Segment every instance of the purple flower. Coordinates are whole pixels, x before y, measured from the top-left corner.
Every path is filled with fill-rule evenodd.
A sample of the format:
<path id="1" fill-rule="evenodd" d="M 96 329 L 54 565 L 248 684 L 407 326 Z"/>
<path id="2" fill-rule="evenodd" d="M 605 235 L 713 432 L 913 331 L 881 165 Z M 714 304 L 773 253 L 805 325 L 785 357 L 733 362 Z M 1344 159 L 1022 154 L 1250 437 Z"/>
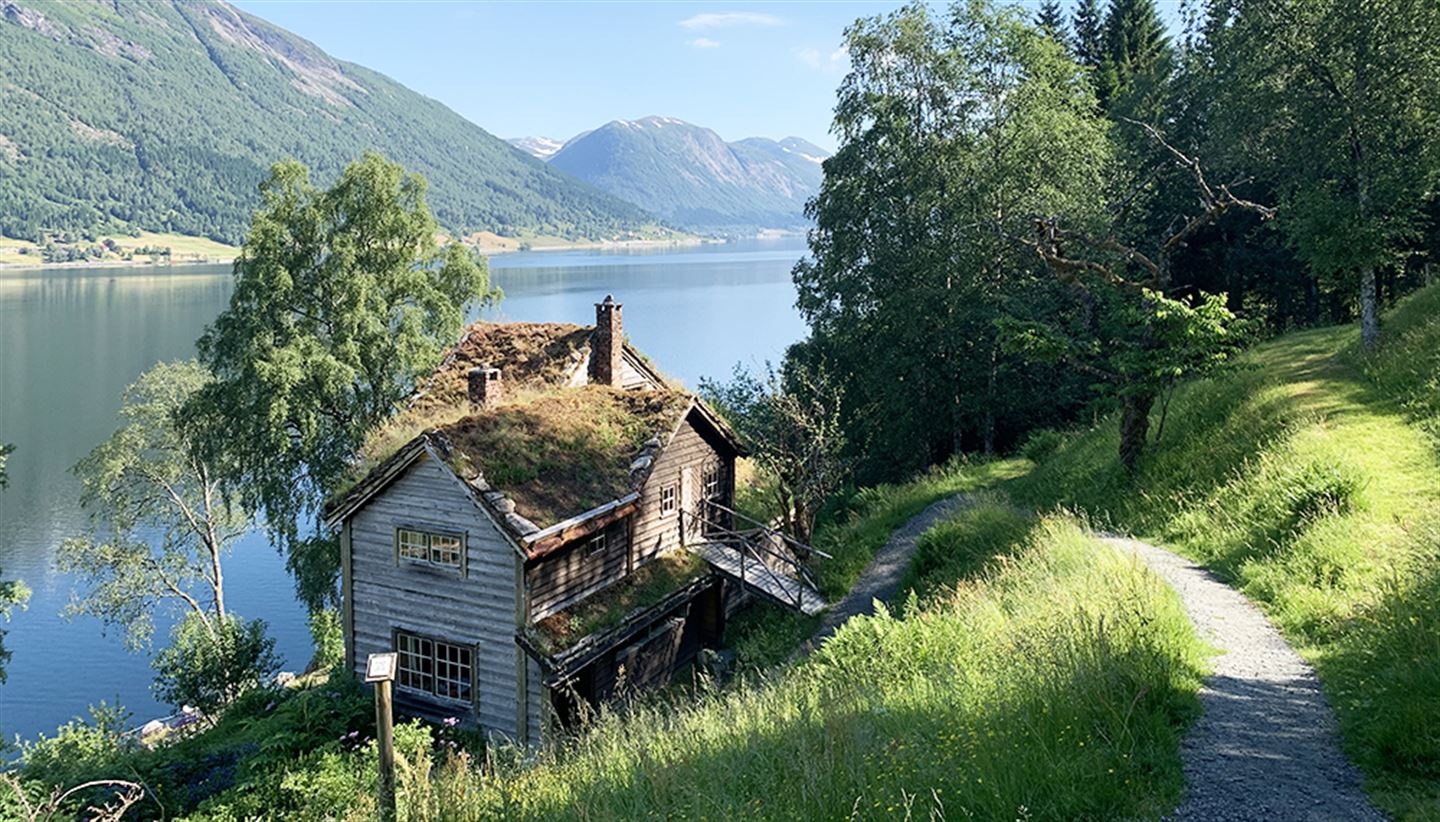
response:
<path id="1" fill-rule="evenodd" d="M 456 727 L 460 721 L 458 717 L 452 717 L 445 718 L 442 723 L 445 727 L 450 728 Z"/>

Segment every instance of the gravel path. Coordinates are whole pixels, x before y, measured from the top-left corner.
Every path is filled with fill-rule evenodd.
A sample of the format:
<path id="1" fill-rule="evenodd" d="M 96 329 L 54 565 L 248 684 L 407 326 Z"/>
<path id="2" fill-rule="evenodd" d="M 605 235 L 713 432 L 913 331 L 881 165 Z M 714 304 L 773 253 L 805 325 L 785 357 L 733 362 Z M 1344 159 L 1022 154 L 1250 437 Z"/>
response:
<path id="1" fill-rule="evenodd" d="M 1363 794 L 1360 774 L 1340 750 L 1335 721 L 1315 674 L 1254 605 L 1203 568 L 1167 550 L 1124 537 L 1101 536 L 1103 542 L 1136 556 L 1176 591 L 1202 638 L 1220 651 L 1199 695 L 1203 711 L 1183 740 L 1181 753 L 1186 786 L 1179 808 L 1168 818 L 1177 822 L 1248 822 L 1252 820 L 1385 820 Z M 970 495 L 960 494 L 935 502 L 894 532 L 845 597 L 828 611 L 815 633 L 795 655 L 809 653 L 852 617 L 873 613 L 875 600 L 888 602 L 896 593 L 921 533 L 972 504 Z"/>
<path id="2" fill-rule="evenodd" d="M 1204 639 L 1221 650 L 1199 694 L 1203 711 L 1182 742 L 1182 757 L 1187 789 L 1171 820 L 1384 820 L 1384 816 L 1371 806 L 1361 789 L 1360 775 L 1339 749 L 1335 721 L 1314 671 L 1293 650 L 1252 603 L 1204 569 L 1171 552 L 1127 538 L 1107 536 L 1102 541 L 1135 555 L 1178 592 L 1187 612 Z"/>
<path id="3" fill-rule="evenodd" d="M 889 603 L 896 593 L 915 549 L 917 538 L 929 528 L 972 504 L 970 495 L 958 494 L 933 503 L 892 533 L 889 539 L 866 567 L 845 597 L 827 611 L 815 633 L 795 653 L 792 658 L 806 655 L 817 647 L 851 617 L 873 614 L 875 600 Z"/>

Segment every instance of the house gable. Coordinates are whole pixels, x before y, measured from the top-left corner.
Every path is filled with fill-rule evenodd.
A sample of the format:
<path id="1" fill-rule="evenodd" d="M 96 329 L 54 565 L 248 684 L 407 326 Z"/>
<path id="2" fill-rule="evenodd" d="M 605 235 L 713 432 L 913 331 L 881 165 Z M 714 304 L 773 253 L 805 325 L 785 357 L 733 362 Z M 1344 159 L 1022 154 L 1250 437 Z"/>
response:
<path id="1" fill-rule="evenodd" d="M 696 402 L 683 418 L 655 460 L 640 490 L 640 503 L 633 530 L 632 549 L 637 566 L 683 543 L 681 532 L 684 510 L 693 510 L 700 494 L 707 467 L 714 466 L 721 471 L 719 478 L 726 500 L 733 500 L 734 460 L 739 448 L 712 424 L 706 412 Z M 674 494 L 674 510 L 667 510 L 666 496 Z"/>
<path id="2" fill-rule="evenodd" d="M 361 675 L 367 654 L 395 650 L 397 631 L 472 649 L 472 699 L 466 702 L 436 697 L 397 686 L 396 701 L 411 713 L 432 717 L 473 716 L 483 728 L 513 736 L 517 730 L 519 671 L 513 636 L 517 625 L 517 554 L 512 542 L 474 501 L 451 469 L 432 454 L 424 451 L 344 518 L 344 544 L 348 547 L 347 612 L 354 669 Z M 465 555 L 459 569 L 401 558 L 397 545 L 398 528 L 460 537 Z"/>

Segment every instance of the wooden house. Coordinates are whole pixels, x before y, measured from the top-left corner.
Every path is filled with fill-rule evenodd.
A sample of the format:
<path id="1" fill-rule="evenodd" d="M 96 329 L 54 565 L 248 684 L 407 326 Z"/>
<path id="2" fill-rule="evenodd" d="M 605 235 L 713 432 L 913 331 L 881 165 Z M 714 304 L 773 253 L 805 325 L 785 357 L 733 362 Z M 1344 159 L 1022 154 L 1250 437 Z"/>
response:
<path id="1" fill-rule="evenodd" d="M 595 326 L 543 323 L 474 324 L 396 421 L 422 420 L 419 430 L 325 507 L 326 522 L 340 532 L 346 666 L 361 673 L 369 653 L 398 651 L 397 706 L 408 713 L 438 719 L 452 716 L 521 743 L 536 743 L 550 723 L 627 690 L 664 683 L 703 649 L 719 645 L 727 615 L 754 593 L 814 613 L 824 606 L 782 538 L 764 528 L 741 530 L 733 506 L 736 459 L 745 449 L 724 422 L 694 395 L 669 383 L 623 337 L 621 306 L 608 297 L 596 307 Z"/>

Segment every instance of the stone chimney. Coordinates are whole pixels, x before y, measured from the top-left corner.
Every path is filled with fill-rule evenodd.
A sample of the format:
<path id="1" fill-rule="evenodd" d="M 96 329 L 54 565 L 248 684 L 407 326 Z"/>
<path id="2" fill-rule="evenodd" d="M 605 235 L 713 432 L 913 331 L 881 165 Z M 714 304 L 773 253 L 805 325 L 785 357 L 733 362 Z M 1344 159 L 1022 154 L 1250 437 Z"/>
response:
<path id="1" fill-rule="evenodd" d="M 596 304 L 596 325 L 591 340 L 589 375 L 591 383 L 620 387 L 622 375 L 622 353 L 624 341 L 622 325 L 621 304 L 616 303 L 611 295 L 607 295 L 602 303 Z"/>
<path id="2" fill-rule="evenodd" d="M 503 386 L 500 369 L 485 364 L 468 371 L 468 396 L 472 409 L 479 410 L 494 407 L 503 400 Z"/>

